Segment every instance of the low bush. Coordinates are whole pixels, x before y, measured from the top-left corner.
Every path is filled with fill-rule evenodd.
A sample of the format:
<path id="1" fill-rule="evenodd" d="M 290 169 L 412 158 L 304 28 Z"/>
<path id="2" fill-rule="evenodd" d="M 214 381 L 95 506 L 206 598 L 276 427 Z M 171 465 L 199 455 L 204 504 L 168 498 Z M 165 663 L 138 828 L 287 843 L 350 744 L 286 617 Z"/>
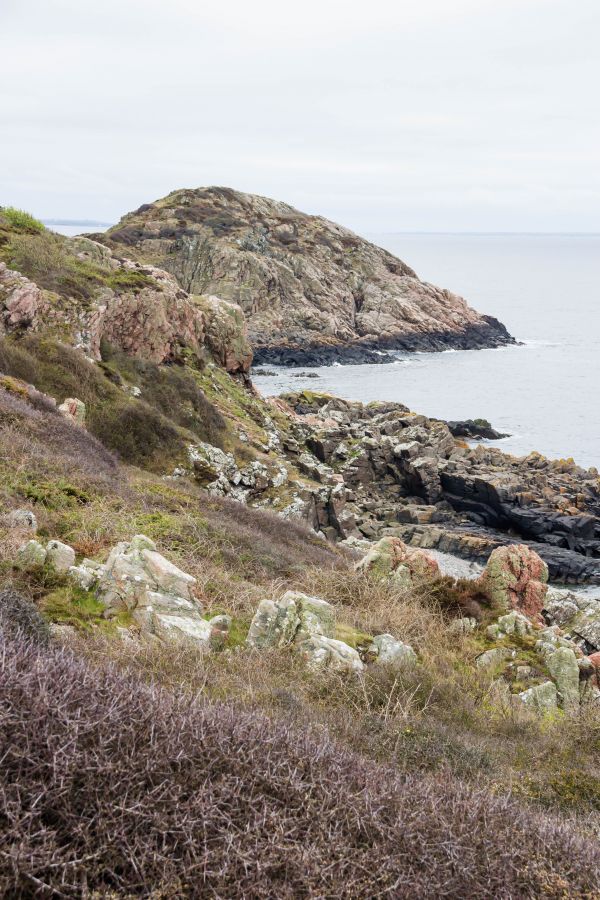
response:
<path id="1" fill-rule="evenodd" d="M 108 666 L 96 668 L 62 649 L 41 650 L 24 642 L 5 640 L 0 657 L 0 800 L 0 893 L 15 898 L 49 895 L 76 897 L 96 893 L 100 896 L 394 897 L 596 897 L 599 888 L 600 852 L 597 845 L 549 817 L 532 812 L 512 801 L 469 788 L 454 779 L 398 775 L 339 748 L 327 737 L 220 704 L 204 704 L 121 676 Z"/>
<path id="2" fill-rule="evenodd" d="M 6 636 L 27 638 L 36 643 L 47 644 L 50 634 L 48 624 L 34 603 L 14 590 L 6 589 L 0 591 L 0 632 Z"/>

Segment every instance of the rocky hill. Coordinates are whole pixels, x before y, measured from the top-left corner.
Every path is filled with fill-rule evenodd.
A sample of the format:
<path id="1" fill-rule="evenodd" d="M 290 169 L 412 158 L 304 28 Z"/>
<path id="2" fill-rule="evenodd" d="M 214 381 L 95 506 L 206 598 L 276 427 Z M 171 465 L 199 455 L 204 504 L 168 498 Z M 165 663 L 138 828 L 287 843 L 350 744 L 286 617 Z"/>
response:
<path id="1" fill-rule="evenodd" d="M 94 236 L 118 253 L 168 270 L 187 293 L 216 295 L 240 305 L 247 320 L 256 361 L 295 365 L 387 360 L 386 350 L 433 350 L 491 347 L 514 341 L 501 323 L 470 308 L 460 296 L 420 280 L 412 269 L 398 258 L 342 227 L 319 216 L 309 216 L 281 202 L 220 187 L 176 191 L 129 214 L 104 235 Z"/>

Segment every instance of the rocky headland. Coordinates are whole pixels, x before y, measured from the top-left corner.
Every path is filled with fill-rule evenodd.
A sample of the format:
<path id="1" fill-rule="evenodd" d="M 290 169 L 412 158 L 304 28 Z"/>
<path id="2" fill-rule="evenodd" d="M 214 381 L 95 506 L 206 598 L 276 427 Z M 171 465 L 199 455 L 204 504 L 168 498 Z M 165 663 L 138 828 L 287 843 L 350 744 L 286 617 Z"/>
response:
<path id="1" fill-rule="evenodd" d="M 218 186 L 176 191 L 129 214 L 105 234 L 93 236 L 117 253 L 168 270 L 188 294 L 212 294 L 240 305 L 246 317 L 255 362 L 295 366 L 391 361 L 390 351 L 430 351 L 492 347 L 515 342 L 503 325 L 492 317 L 477 313 L 458 295 L 420 280 L 410 267 L 390 253 L 325 218 L 305 214 L 284 203 Z"/>

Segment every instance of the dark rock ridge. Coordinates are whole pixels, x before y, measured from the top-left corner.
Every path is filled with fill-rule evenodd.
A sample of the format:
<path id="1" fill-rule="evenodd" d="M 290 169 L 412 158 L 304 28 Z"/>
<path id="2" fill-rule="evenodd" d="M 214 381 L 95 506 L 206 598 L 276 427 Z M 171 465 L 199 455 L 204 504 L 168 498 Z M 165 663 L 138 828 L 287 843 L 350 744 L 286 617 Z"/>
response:
<path id="1" fill-rule="evenodd" d="M 495 547 L 518 541 L 529 545 L 547 562 L 552 579 L 568 583 L 600 582 L 600 484 L 596 469 L 584 470 L 570 461 L 550 461 L 536 453 L 517 458 L 490 447 L 465 448 L 457 443 L 446 424 L 412 413 L 403 405 L 383 402 L 365 405 L 306 391 L 285 396 L 296 415 L 296 437 L 308 448 L 321 473 L 334 472 L 346 488 L 343 537 L 350 533 L 348 523 L 367 539 L 396 536 L 415 546 L 438 549 L 473 559 L 486 558 Z M 305 470 L 310 466 L 305 453 L 299 460 Z"/>
<path id="2" fill-rule="evenodd" d="M 411 268 L 395 256 L 322 217 L 306 215 L 284 203 L 224 188 L 212 187 L 174 192 L 127 215 L 105 234 L 94 236 L 114 250 L 145 264 L 154 264 L 172 273 L 185 291 L 191 294 L 212 294 L 240 305 L 246 315 L 256 363 L 298 366 L 339 363 L 390 362 L 394 351 L 430 351 L 492 347 L 515 342 L 503 325 L 492 317 L 479 314 L 457 295 L 420 280 Z"/>

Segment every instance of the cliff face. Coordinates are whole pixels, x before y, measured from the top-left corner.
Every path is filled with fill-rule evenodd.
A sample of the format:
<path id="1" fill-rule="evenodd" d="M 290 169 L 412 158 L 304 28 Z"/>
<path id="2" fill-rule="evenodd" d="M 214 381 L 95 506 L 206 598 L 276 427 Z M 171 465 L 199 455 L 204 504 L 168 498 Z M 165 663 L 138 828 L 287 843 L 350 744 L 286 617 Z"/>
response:
<path id="1" fill-rule="evenodd" d="M 281 202 L 217 186 L 192 190 L 179 190 L 126 216 L 105 235 L 96 237 L 118 252 L 170 271 L 185 291 L 195 294 L 213 294 L 241 305 L 247 319 L 256 362 L 300 364 L 383 360 L 385 350 L 440 350 L 450 348 L 475 349 L 513 342 L 505 327 L 494 318 L 475 312 L 460 296 L 420 280 L 404 262 L 339 225 L 317 216 L 309 216 Z"/>

